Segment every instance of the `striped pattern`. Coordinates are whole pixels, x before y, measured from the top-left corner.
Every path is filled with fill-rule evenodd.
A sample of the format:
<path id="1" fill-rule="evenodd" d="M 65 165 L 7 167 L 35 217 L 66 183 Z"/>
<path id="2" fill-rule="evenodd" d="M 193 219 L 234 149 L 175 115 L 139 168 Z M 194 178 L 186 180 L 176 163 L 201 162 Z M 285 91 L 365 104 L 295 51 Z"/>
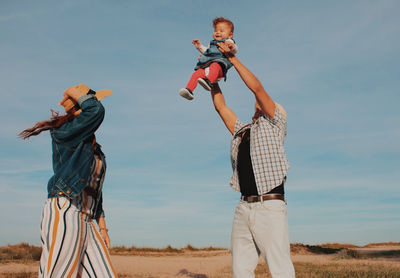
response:
<path id="1" fill-rule="evenodd" d="M 93 218 L 95 218 L 96 212 L 97 209 L 100 204 L 100 195 L 102 191 L 103 181 L 104 183 L 105 173 L 106 169 L 105 168 L 104 163 L 99 156 L 95 155 L 91 170 L 90 178 L 87 183 L 86 187 L 90 188 L 90 192 L 99 192 L 97 197 L 89 195 L 86 190 L 83 190 L 82 193 L 73 199 L 72 202 L 78 209 L 80 211 L 87 214 Z M 104 212 L 102 210 L 101 214 L 96 216 L 97 217 L 104 216 Z"/>
<path id="2" fill-rule="evenodd" d="M 289 165 L 284 148 L 284 139 L 286 135 L 286 119 L 280 110 L 276 108 L 274 118 L 264 115 L 258 119 L 255 123 L 245 125 L 244 123 L 238 120 L 236 121 L 234 133 L 231 144 L 231 160 L 233 171 L 233 175 L 230 184 L 234 190 L 239 192 L 240 188 L 237 167 L 238 148 L 241 141 L 241 133 L 250 128 L 250 153 L 258 194 L 262 196 L 281 184 L 289 169 Z"/>
<path id="3" fill-rule="evenodd" d="M 46 201 L 42 216 L 41 229 L 42 253 L 40 261 L 39 274 L 39 278 L 50 277 L 117 277 L 112 267 L 110 257 L 107 249 L 95 225 L 89 216 L 79 211 L 69 199 L 65 197 L 59 197 L 57 198 L 50 198 Z"/>

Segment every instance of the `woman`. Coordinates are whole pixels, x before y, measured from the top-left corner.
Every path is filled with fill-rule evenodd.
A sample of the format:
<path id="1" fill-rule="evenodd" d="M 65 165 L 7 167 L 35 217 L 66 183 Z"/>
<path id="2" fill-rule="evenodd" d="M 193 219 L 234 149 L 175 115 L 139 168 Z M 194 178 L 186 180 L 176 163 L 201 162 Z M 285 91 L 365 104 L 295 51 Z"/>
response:
<path id="1" fill-rule="evenodd" d="M 21 132 L 19 136 L 25 139 L 38 134 L 46 130 L 50 130 L 52 141 L 54 175 L 50 179 L 48 183 L 48 195 L 42 215 L 41 230 L 42 252 L 39 271 L 39 277 L 117 277 L 112 267 L 108 250 L 110 243 L 102 206 L 102 188 L 106 168 L 105 157 L 95 138 L 95 132 L 103 121 L 105 110 L 99 100 L 111 94 L 110 90 L 95 92 L 85 85 L 81 84 L 67 89 L 60 104 L 64 106 L 66 114 L 61 116 L 52 111 L 52 118 L 47 121 L 38 122 L 34 127 Z M 98 227 L 94 224 L 93 219 L 97 221 Z"/>

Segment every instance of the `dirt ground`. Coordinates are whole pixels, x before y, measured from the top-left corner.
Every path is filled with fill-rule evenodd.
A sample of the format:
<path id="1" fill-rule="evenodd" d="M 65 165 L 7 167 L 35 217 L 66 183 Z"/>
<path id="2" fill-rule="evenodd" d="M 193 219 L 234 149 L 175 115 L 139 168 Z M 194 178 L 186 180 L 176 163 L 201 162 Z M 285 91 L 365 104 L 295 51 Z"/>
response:
<path id="1" fill-rule="evenodd" d="M 120 274 L 131 275 L 142 277 L 158 277 L 162 278 L 167 277 L 211 277 L 221 269 L 231 264 L 231 256 L 229 251 L 211 251 L 200 254 L 196 252 L 196 256 L 191 256 L 190 254 L 175 256 L 146 257 L 140 256 L 112 256 L 112 260 L 116 271 Z"/>
<path id="2" fill-rule="evenodd" d="M 197 278 L 209 278 L 217 276 L 231 267 L 231 255 L 229 251 L 225 250 L 219 251 L 186 252 L 182 254 L 171 256 L 167 254 L 157 254 L 157 256 L 149 255 L 137 255 L 133 256 L 129 255 L 115 255 L 111 256 L 114 267 L 120 277 L 158 278 L 177 277 L 184 278 L 188 277 Z M 294 263 L 300 262 L 307 263 L 329 264 L 331 262 L 347 264 L 358 263 L 364 261 L 369 264 L 395 264 L 400 266 L 400 258 L 397 256 L 390 258 L 369 258 L 353 260 L 338 260 L 336 254 L 324 255 L 326 254 L 314 254 L 299 252 L 302 254 L 292 254 L 292 259 Z M 19 273 L 23 272 L 32 274 L 36 272 L 38 268 L 38 262 L 32 262 L 30 263 L 10 263 L 0 264 L 0 277 L 4 277 L 8 272 L 11 278 L 10 273 Z M 356 249 L 365 253 L 369 253 L 396 250 L 400 250 L 399 246 L 387 246 L 379 247 L 364 248 Z M 261 258 L 259 263 L 264 263 Z"/>

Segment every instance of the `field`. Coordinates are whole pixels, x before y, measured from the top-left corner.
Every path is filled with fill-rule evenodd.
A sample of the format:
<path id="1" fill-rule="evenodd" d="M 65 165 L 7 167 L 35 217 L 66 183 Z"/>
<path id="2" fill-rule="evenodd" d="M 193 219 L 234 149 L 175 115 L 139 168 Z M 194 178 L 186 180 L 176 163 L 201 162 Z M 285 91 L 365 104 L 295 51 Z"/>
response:
<path id="1" fill-rule="evenodd" d="M 333 278 L 339 277 L 352 278 L 383 278 L 400 277 L 400 243 L 378 243 L 361 246 L 338 244 L 315 245 L 291 244 L 292 258 L 296 271 L 296 278 L 312 278 L 316 277 Z M 119 277 L 126 278 L 134 277 L 145 278 L 153 278 L 176 277 L 185 278 L 189 277 L 196 278 L 224 278 L 231 277 L 231 255 L 229 250 L 218 248 L 196 248 L 189 245 L 185 248 L 179 249 L 169 246 L 164 249 L 127 247 L 115 247 L 111 249 L 112 260 Z M 40 254 L 40 248 L 26 244 L 19 244 L 0 247 L 0 277 L 11 278 L 20 278 L 37 277 L 38 261 Z M 256 278 L 265 278 L 270 277 L 266 264 L 260 259 L 256 272 Z"/>

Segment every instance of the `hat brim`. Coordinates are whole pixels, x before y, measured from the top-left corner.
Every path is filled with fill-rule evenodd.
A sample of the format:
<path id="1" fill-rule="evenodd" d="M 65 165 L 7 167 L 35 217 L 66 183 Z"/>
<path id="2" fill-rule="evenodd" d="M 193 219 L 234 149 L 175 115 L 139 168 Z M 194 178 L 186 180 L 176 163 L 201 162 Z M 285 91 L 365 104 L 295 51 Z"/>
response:
<path id="1" fill-rule="evenodd" d="M 100 100 L 109 96 L 113 94 L 113 91 L 109 89 L 106 89 L 102 90 L 96 91 L 95 97 L 96 96 L 98 100 Z"/>
<path id="2" fill-rule="evenodd" d="M 102 90 L 96 91 L 95 97 L 96 95 L 96 97 L 99 101 L 113 94 L 113 91 L 109 89 L 104 89 Z M 63 105 L 64 107 L 66 112 L 70 111 L 75 105 L 75 103 L 70 99 L 68 99 L 64 101 Z M 81 113 L 81 109 L 78 110 L 74 112 L 77 115 Z"/>

